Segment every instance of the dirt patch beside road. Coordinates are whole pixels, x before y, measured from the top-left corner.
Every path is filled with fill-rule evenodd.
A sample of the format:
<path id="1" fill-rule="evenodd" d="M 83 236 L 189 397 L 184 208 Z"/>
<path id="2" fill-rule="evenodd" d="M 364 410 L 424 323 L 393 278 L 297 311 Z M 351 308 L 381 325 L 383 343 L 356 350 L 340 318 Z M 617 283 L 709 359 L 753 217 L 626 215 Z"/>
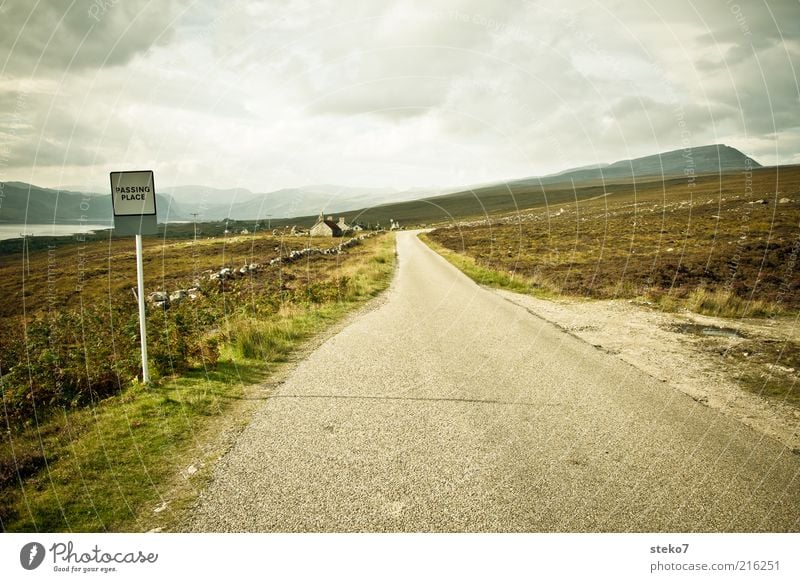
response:
<path id="1" fill-rule="evenodd" d="M 591 300 L 569 299 L 547 300 L 501 290 L 493 290 L 505 299 L 523 307 L 569 333 L 630 364 L 712 408 L 719 410 L 756 430 L 779 440 L 796 453 L 800 452 L 800 409 L 797 405 L 798 369 L 785 355 L 795 353 L 799 335 L 796 318 L 777 320 L 733 320 L 699 315 L 692 313 L 664 313 L 629 300 Z M 781 386 L 780 392 L 771 388 L 777 384 Z"/>

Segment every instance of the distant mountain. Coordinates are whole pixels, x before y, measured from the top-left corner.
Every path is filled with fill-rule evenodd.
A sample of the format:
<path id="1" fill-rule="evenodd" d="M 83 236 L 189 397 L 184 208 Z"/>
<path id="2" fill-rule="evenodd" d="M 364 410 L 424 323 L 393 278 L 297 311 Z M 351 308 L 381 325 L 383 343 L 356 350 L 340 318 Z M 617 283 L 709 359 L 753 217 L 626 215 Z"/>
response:
<path id="1" fill-rule="evenodd" d="M 600 196 L 607 192 L 606 187 L 616 183 L 628 183 L 634 180 L 648 181 L 666 179 L 687 180 L 687 172 L 700 175 L 760 168 L 760 164 L 736 149 L 722 144 L 677 150 L 603 165 L 570 169 L 554 174 L 483 185 L 466 190 L 411 201 L 374 206 L 356 211 L 354 216 L 361 222 L 387 224 L 389 219 L 399 220 L 403 224 L 416 224 L 452 218 L 460 218 L 500 212 L 510 212 L 520 208 L 529 208 L 549 204 L 572 203 L 578 195 L 573 186 L 580 187 L 580 196 L 587 197 Z"/>
<path id="2" fill-rule="evenodd" d="M 110 190 L 109 189 L 109 185 L 102 187 L 86 184 L 82 185 L 73 184 L 69 185 L 61 185 L 60 189 L 62 192 L 65 191 L 80 193 L 101 194 L 108 194 Z"/>
<path id="3" fill-rule="evenodd" d="M 699 147 L 675 150 L 637 158 L 619 161 L 611 164 L 575 168 L 546 176 L 528 178 L 506 182 L 507 185 L 546 185 L 572 181 L 577 182 L 597 181 L 606 182 L 615 180 L 659 176 L 679 176 L 693 173 L 697 175 L 730 171 L 761 167 L 759 163 L 736 149 L 723 144 L 714 144 Z"/>
<path id="4" fill-rule="evenodd" d="M 175 186 L 163 188 L 157 185 L 157 190 L 172 197 L 177 203 L 189 206 L 202 206 L 209 207 L 221 205 L 221 201 L 241 201 L 246 200 L 254 196 L 253 192 L 245 188 L 219 189 L 201 185 L 193 185 Z"/>
<path id="5" fill-rule="evenodd" d="M 220 189 L 199 185 L 169 187 L 162 191 L 175 199 L 184 211 L 198 213 L 198 220 L 203 221 L 230 219 L 248 221 L 259 221 L 308 215 L 318 215 L 321 211 L 339 213 L 374 205 L 411 200 L 442 192 L 438 190 L 413 189 L 401 191 L 391 188 L 373 188 L 330 185 L 313 185 L 294 188 L 286 188 L 265 193 L 256 193 L 244 188 Z"/>
<path id="6" fill-rule="evenodd" d="M 259 194 L 244 188 L 220 189 L 199 185 L 158 188 L 157 205 L 159 222 L 180 221 L 217 221 L 227 219 L 247 221 L 263 221 L 269 218 L 286 218 L 334 211 L 338 213 L 389 202 L 416 199 L 441 191 L 417 189 L 400 191 L 390 188 L 347 187 L 331 185 L 318 185 L 285 189 Z M 0 222 L 13 223 L 78 223 L 82 218 L 86 222 L 110 223 L 113 219 L 110 194 L 50 189 L 19 182 L 8 182 L 3 185 L 4 197 L 0 206 Z"/>
<path id="7" fill-rule="evenodd" d="M 593 164 L 572 168 L 544 176 L 542 177 L 548 177 L 562 176 L 571 173 L 586 170 L 594 170 L 607 167 L 611 164 L 605 163 L 599 163 L 597 164 Z"/>
<path id="8" fill-rule="evenodd" d="M 114 220 L 110 194 L 99 194 L 75 192 L 45 188 L 19 182 L 5 182 L 2 189 L 3 197 L 0 207 L 0 222 L 23 224 L 68 224 L 81 222 L 94 223 L 110 223 Z M 160 222 L 190 220 L 189 214 L 169 196 L 157 194 L 158 217 Z"/>

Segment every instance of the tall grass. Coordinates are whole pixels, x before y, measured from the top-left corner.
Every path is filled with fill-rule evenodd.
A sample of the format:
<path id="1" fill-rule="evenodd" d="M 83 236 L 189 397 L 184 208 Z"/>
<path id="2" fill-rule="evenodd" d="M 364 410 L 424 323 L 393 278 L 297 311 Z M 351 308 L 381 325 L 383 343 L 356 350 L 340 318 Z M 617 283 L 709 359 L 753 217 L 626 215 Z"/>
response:
<path id="1" fill-rule="evenodd" d="M 8 434 L 0 443 L 0 525 L 3 531 L 140 531 L 175 521 L 197 483 L 177 476 L 190 465 L 199 471 L 207 460 L 203 448 L 197 446 L 205 431 L 224 413 L 241 402 L 248 384 L 263 378 L 264 366 L 258 362 L 226 359 L 211 371 L 194 370 L 148 389 L 136 384 L 119 395 L 101 401 L 90 408 L 63 409 L 39 425 L 34 434 Z M 153 512 L 163 504 L 163 511 Z M 175 488 L 184 490 L 178 496 Z"/>
<path id="2" fill-rule="evenodd" d="M 266 322 L 248 318 L 238 322 L 232 332 L 232 338 L 233 344 L 238 354 L 247 359 L 259 359 L 269 361 L 283 361 L 286 355 L 291 349 L 295 341 L 302 336 L 301 332 L 286 322 Z"/>
<path id="3" fill-rule="evenodd" d="M 473 257 L 450 250 L 423 234 L 418 236 L 423 242 L 474 281 L 481 285 L 508 290 L 513 292 L 548 298 L 559 294 L 559 289 L 555 284 L 540 276 L 526 277 L 517 274 L 504 272 L 479 264 Z"/>
<path id="4" fill-rule="evenodd" d="M 240 357 L 271 362 L 283 362 L 298 344 L 341 316 L 344 311 L 376 295 L 385 288 L 393 270 L 393 247 L 391 238 L 387 238 L 367 261 L 361 261 L 340 266 L 336 277 L 326 291 L 317 288 L 307 303 L 283 305 L 276 316 L 268 318 L 240 317 L 230 322 L 226 332 L 233 348 Z M 328 299 L 320 302 L 320 296 Z"/>
<path id="5" fill-rule="evenodd" d="M 698 287 L 682 297 L 676 293 L 650 292 L 645 296 L 663 311 L 677 311 L 681 309 L 685 309 L 698 314 L 727 318 L 762 317 L 779 314 L 783 311 L 773 303 L 759 299 L 751 298 L 743 298 L 725 289 L 708 289 L 704 287 Z"/>
<path id="6" fill-rule="evenodd" d="M 699 313 L 724 317 L 762 317 L 770 314 L 773 310 L 771 303 L 758 299 L 750 299 L 744 298 L 724 289 L 708 290 L 701 287 L 693 290 L 689 295 L 686 301 L 686 305 L 689 310 Z"/>

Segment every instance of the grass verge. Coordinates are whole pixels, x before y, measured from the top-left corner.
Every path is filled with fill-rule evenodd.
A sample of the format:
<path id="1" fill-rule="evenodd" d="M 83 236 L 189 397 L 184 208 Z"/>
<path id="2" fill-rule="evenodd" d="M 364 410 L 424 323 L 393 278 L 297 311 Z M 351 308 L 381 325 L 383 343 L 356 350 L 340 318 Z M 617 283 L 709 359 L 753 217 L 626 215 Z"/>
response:
<path id="1" fill-rule="evenodd" d="M 800 391 L 797 379 L 797 370 L 800 370 L 800 343 L 790 340 L 766 341 L 762 339 L 748 339 L 723 352 L 722 360 L 732 372 L 739 385 L 748 391 L 758 395 L 793 407 L 800 411 Z"/>
<path id="2" fill-rule="evenodd" d="M 262 384 L 313 336 L 365 303 L 388 286 L 394 270 L 394 236 L 383 236 L 363 244 L 339 267 L 333 292 L 309 302 L 285 304 L 275 313 L 261 319 L 237 310 L 221 324 L 222 346 L 219 361 L 213 369 L 191 369 L 146 388 L 137 384 L 88 408 L 61 409 L 30 429 L 15 429 L 8 425 L 0 447 L 0 526 L 3 531 L 146 531 L 156 528 L 171 529 L 182 521 L 185 508 L 191 505 L 211 473 L 212 463 L 224 453 L 227 438 L 245 425 L 250 413 L 269 396 L 270 388 Z"/>
<path id="3" fill-rule="evenodd" d="M 729 291 L 722 289 L 710 290 L 702 287 L 691 290 L 685 297 L 679 297 L 673 294 L 649 291 L 645 298 L 664 311 L 672 312 L 685 309 L 698 314 L 727 318 L 764 317 L 778 315 L 783 312 L 775 303 L 753 298 L 742 298 Z"/>
<path id="4" fill-rule="evenodd" d="M 420 234 L 419 238 L 430 248 L 478 284 L 490 287 L 508 290 L 513 292 L 527 294 L 543 298 L 551 298 L 556 296 L 555 291 L 544 282 L 512 273 L 508 274 L 479 264 L 476 259 L 468 255 L 462 254 L 440 245 L 425 234 Z"/>

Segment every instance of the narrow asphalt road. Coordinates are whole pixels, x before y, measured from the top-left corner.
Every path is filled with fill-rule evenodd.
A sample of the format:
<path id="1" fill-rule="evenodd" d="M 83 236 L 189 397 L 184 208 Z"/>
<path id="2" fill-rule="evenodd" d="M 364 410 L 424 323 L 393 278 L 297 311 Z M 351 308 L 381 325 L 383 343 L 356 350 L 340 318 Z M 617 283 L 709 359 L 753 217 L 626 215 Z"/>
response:
<path id="1" fill-rule="evenodd" d="M 305 359 L 258 413 L 219 466 L 195 513 L 190 529 L 204 531 L 800 531 L 800 457 L 774 441 L 710 409 L 619 360 L 567 334 L 489 290 L 480 288 L 421 243 L 412 232 L 398 233 L 399 270 L 384 305 L 361 316 Z"/>

